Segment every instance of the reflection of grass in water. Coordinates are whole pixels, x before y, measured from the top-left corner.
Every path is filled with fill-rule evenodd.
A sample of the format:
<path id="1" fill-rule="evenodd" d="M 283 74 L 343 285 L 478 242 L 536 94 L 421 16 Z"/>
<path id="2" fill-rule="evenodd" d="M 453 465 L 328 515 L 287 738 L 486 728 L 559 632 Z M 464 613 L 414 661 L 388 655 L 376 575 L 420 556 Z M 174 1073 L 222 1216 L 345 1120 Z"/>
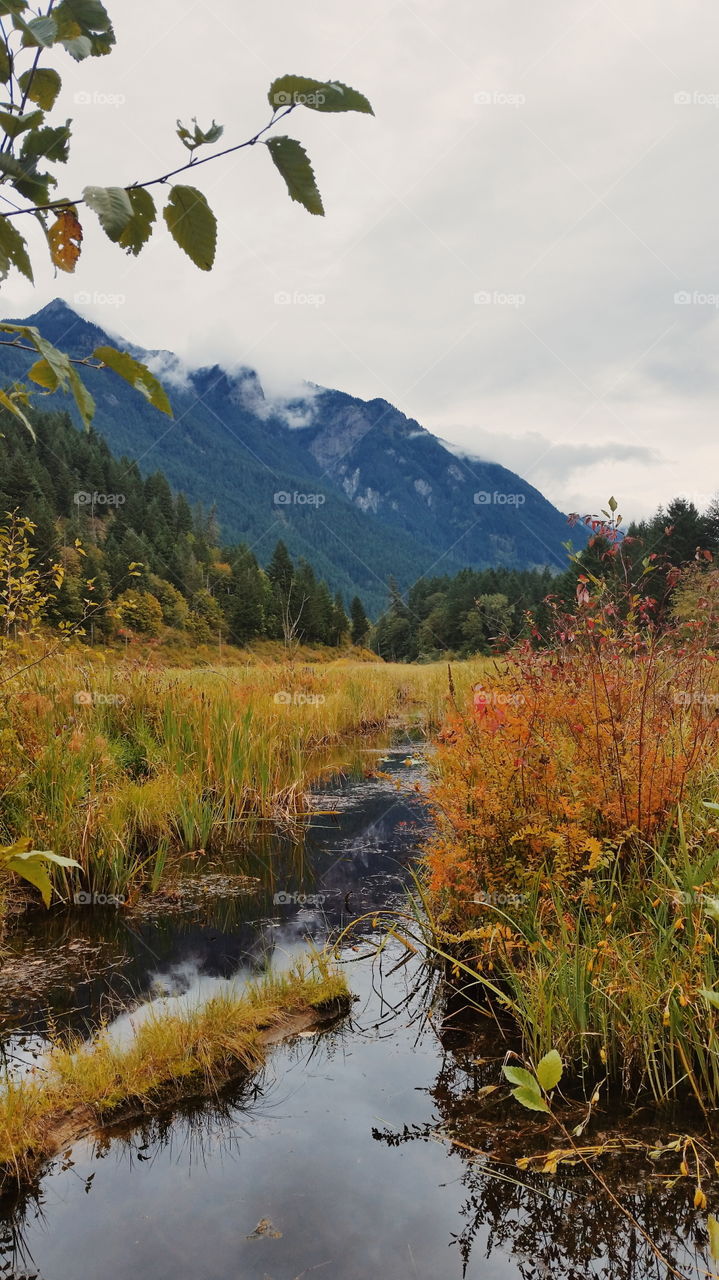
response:
<path id="1" fill-rule="evenodd" d="M 69 1145 L 74 1138 L 103 1120 L 119 1118 L 188 1096 L 212 1094 L 231 1077 L 256 1070 L 264 1062 L 268 1045 L 285 1027 L 291 1032 L 300 1014 L 321 1016 L 323 1008 L 339 1012 L 347 1007 L 347 982 L 319 953 L 306 962 L 299 961 L 289 972 L 271 973 L 239 994 L 221 993 L 199 1007 L 169 1015 L 147 1010 L 129 1045 L 118 1043 L 102 1032 L 90 1043 L 55 1047 L 46 1060 L 44 1073 L 18 1081 L 7 1080 L 0 1099 L 0 1163 L 6 1175 L 26 1176 L 37 1161 Z"/>

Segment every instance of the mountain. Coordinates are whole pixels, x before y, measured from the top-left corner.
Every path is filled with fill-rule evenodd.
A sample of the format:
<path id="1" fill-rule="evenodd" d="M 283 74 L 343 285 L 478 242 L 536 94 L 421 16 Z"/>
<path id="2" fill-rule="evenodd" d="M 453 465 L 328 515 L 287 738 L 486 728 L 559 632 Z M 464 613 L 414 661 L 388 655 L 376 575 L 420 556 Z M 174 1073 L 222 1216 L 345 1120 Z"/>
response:
<path id="1" fill-rule="evenodd" d="M 305 557 L 329 584 L 348 598 L 357 591 L 375 614 L 385 606 L 387 577 L 393 575 L 404 589 L 422 575 L 453 573 L 463 567 L 563 568 L 566 562 L 567 519 L 526 481 L 500 465 L 457 455 L 422 426 L 383 399 L 367 400 L 308 384 L 306 394 L 290 402 L 267 399 L 256 372 L 244 367 L 231 372 L 216 365 L 189 372 L 173 354 L 130 349 L 162 378 L 174 407 L 175 421 L 169 421 L 115 375 L 86 369 L 82 374 L 98 405 L 94 425 L 115 454 L 135 459 L 144 475 L 161 469 L 173 487 L 216 511 L 225 541 L 248 543 L 261 562 L 267 562 L 278 539 L 283 538 L 293 558 Z M 98 344 L 119 343 L 57 299 L 24 321 L 36 325 L 49 340 L 74 356 L 87 357 Z M 33 357 L 4 346 L 0 350 L 0 378 L 24 377 Z"/>

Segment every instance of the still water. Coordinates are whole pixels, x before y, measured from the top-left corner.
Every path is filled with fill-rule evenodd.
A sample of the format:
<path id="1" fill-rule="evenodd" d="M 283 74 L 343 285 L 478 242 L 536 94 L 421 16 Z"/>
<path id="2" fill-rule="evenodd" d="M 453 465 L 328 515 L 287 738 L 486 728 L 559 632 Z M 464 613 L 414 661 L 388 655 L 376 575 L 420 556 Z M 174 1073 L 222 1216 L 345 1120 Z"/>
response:
<path id="1" fill-rule="evenodd" d="M 0 1275 L 19 1280 L 293 1280 L 332 1280 L 503 1280 L 590 1276 L 634 1280 L 669 1274 L 593 1181 L 575 1170 L 554 1178 L 523 1174 L 500 1155 L 508 1137 L 515 1142 L 529 1122 L 512 1107 L 486 1103 L 482 1087 L 500 1080 L 500 1062 L 508 1046 L 495 1023 L 470 1035 L 451 1025 L 421 964 L 397 966 L 405 953 L 389 946 L 376 960 L 370 917 L 342 951 L 356 1000 L 350 1020 L 320 1036 L 303 1037 L 274 1051 L 262 1076 L 213 1100 L 75 1146 L 69 1158 L 55 1163 L 32 1192 L 4 1202 L 0 1223 Z M 241 864 L 261 881 L 255 894 L 233 892 L 184 900 L 173 910 L 138 915 L 97 906 L 40 918 L 23 926 L 12 944 L 32 995 L 19 1003 L 0 973 L 0 1009 L 6 1055 L 17 1068 L 41 1050 L 49 1025 L 89 1030 L 102 1019 L 127 1020 L 127 1002 L 198 1000 L 227 983 L 239 984 L 268 965 L 285 966 L 312 941 L 382 906 L 402 902 L 411 864 L 427 826 L 423 766 L 415 745 L 401 742 L 383 751 L 363 753 L 363 764 L 334 779 L 316 797 L 317 811 L 301 841 L 275 836 Z M 703 1214 L 694 1214 L 686 1187 L 668 1190 L 648 1174 L 605 1170 L 616 1192 L 685 1276 L 698 1277 L 708 1270 Z M 190 883 L 202 870 L 188 867 Z"/>

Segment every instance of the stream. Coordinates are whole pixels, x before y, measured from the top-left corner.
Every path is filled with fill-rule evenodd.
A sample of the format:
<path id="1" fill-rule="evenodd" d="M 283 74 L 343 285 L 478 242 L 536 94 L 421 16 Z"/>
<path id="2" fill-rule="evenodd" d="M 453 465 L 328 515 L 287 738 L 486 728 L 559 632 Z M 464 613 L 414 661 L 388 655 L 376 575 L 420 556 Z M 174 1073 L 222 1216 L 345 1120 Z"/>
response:
<path id="1" fill-rule="evenodd" d="M 667 1275 L 667 1269 L 586 1172 L 573 1168 L 551 1177 L 519 1172 L 503 1149 L 529 1132 L 543 1151 L 557 1144 L 542 1120 L 482 1091 L 501 1080 L 501 1063 L 508 1046 L 494 1021 L 470 1031 L 447 1015 L 425 966 L 394 941 L 376 957 L 371 912 L 402 901 L 427 824 L 424 759 L 415 741 L 397 739 L 376 749 L 358 745 L 314 797 L 314 813 L 301 836 L 274 835 L 240 858 L 241 869 L 258 880 L 252 893 L 235 881 L 231 864 L 185 865 L 188 893 L 169 909 L 154 906 L 138 912 L 91 904 L 24 919 L 12 934 L 0 980 L 0 1032 L 7 1065 L 19 1072 L 42 1055 L 49 1029 L 93 1030 L 104 1020 L 131 1031 L 134 1007 L 202 999 L 227 984 L 240 985 L 269 966 L 284 967 L 308 947 L 369 913 L 342 950 L 355 1001 L 350 1019 L 319 1035 L 306 1035 L 273 1050 L 262 1074 L 215 1097 L 75 1145 L 69 1157 L 51 1164 L 37 1185 L 0 1203 L 0 1276 L 20 1280 L 315 1280 L 508 1280 L 552 1277 L 636 1280 Z M 680 1183 L 669 1189 L 649 1171 L 603 1165 L 613 1190 L 682 1273 L 694 1279 L 709 1270 L 704 1213 L 692 1209 L 692 1188 Z M 202 892 L 206 873 L 215 892 Z"/>

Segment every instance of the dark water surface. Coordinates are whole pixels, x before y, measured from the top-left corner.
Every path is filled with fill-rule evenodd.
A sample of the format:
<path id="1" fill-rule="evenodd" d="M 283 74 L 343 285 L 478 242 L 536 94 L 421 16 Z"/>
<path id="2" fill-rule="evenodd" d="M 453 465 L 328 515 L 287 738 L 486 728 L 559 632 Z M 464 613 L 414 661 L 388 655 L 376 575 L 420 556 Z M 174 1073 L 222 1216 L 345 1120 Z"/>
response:
<path id="1" fill-rule="evenodd" d="M 71 1160 L 53 1165 L 33 1192 L 5 1205 L 0 1225 L 0 1276 L 40 1280 L 298 1280 L 302 1276 L 330 1280 L 500 1280 L 591 1276 L 635 1280 L 668 1274 L 643 1241 L 592 1182 L 575 1172 L 553 1179 L 519 1174 L 510 1160 L 488 1170 L 482 1158 L 446 1141 L 449 1135 L 480 1151 L 496 1150 L 497 1117 L 477 1094 L 484 1083 L 500 1081 L 499 1063 L 507 1047 L 495 1028 L 475 1037 L 444 1029 L 420 964 L 392 970 L 404 952 L 389 947 L 379 965 L 369 957 L 369 926 L 344 952 L 356 1001 L 351 1021 L 321 1036 L 301 1038 L 274 1051 L 262 1076 L 216 1100 L 74 1148 Z M 24 926 L 13 946 L 37 974 L 34 997 L 19 1003 L 0 989 L 0 1010 L 7 1054 L 27 1059 L 51 1023 L 86 1030 L 121 1009 L 129 998 L 188 1001 L 292 958 L 349 919 L 401 898 L 409 866 L 426 827 L 421 765 L 411 763 L 416 747 L 402 743 L 385 753 L 364 754 L 364 762 L 402 781 L 351 773 L 317 797 L 317 809 L 336 808 L 336 815 L 316 814 L 302 843 L 277 839 L 258 850 L 252 871 L 264 880 L 258 894 L 214 898 L 169 915 L 135 917 L 103 908 L 86 908 Z M 688 1277 L 703 1274 L 704 1216 L 691 1209 L 691 1193 L 616 1173 L 615 1191 Z M 302 892 L 323 897 L 323 902 L 273 901 Z M 527 1118 L 503 1111 L 517 1130 Z M 55 974 L 43 967 L 49 955 L 58 960 Z"/>

